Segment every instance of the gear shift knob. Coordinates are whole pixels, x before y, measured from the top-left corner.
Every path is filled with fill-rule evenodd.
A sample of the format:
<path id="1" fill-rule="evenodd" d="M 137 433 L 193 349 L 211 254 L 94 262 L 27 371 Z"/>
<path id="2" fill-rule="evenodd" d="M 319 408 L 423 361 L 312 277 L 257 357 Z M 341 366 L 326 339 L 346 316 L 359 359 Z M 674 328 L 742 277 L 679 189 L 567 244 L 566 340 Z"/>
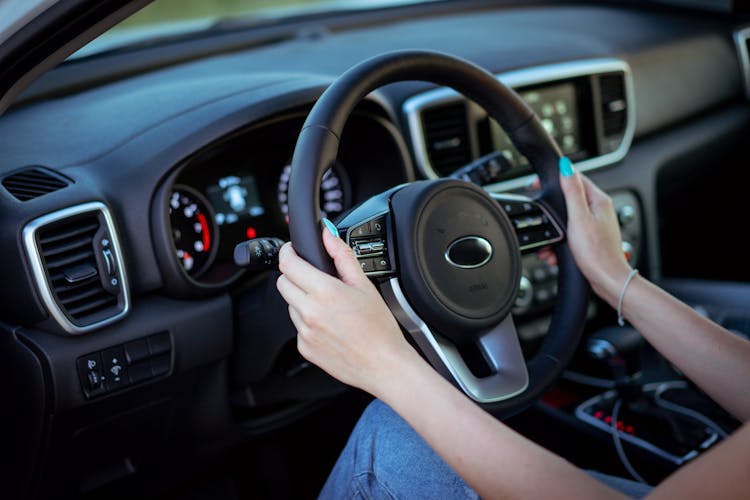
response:
<path id="1" fill-rule="evenodd" d="M 640 334 L 633 328 L 610 327 L 597 331 L 590 336 L 586 346 L 589 357 L 606 362 L 610 369 L 617 389 L 623 399 L 627 401 L 633 401 L 641 396 L 641 386 L 640 382 L 642 361 L 642 351 L 645 342 Z"/>

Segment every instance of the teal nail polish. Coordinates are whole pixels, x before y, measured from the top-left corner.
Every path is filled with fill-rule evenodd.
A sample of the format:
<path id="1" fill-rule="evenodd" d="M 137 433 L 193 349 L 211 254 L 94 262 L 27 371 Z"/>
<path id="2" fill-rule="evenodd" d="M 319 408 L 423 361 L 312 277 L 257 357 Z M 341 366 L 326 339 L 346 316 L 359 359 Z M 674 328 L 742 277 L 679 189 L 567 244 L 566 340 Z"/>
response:
<path id="1" fill-rule="evenodd" d="M 561 173 L 564 177 L 569 177 L 574 174 L 574 170 L 573 166 L 571 162 L 567 157 L 564 156 L 559 159 L 559 169 Z"/>
<path id="2" fill-rule="evenodd" d="M 336 227 L 331 221 L 326 218 L 323 218 L 322 220 L 325 226 L 330 232 L 332 234 L 336 237 L 338 237 L 339 233 Z"/>

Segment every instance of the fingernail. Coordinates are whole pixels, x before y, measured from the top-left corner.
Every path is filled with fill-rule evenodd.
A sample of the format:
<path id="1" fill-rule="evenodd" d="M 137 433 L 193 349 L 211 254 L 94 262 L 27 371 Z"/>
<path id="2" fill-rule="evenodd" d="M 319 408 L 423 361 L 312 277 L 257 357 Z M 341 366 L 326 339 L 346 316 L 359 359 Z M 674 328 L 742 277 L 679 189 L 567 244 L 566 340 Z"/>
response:
<path id="1" fill-rule="evenodd" d="M 339 233 L 336 227 L 329 219 L 325 218 L 322 219 L 322 220 L 325 226 L 330 232 L 330 233 L 336 237 L 338 237 Z"/>
<path id="2" fill-rule="evenodd" d="M 559 169 L 563 177 L 569 177 L 574 174 L 574 170 L 573 166 L 571 162 L 567 157 L 564 156 L 559 159 Z"/>

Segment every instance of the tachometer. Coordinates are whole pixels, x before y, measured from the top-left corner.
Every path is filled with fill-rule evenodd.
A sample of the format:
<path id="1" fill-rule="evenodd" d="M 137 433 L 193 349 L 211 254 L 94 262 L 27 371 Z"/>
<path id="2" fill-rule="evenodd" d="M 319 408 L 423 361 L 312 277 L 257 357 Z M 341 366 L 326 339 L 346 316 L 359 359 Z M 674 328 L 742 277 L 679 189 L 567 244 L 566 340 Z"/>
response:
<path id="1" fill-rule="evenodd" d="M 321 216 L 329 218 L 334 218 L 348 208 L 350 193 L 349 180 L 344 169 L 339 162 L 335 162 L 323 175 L 320 188 L 320 202 Z M 278 199 L 281 212 L 288 223 L 288 192 L 289 180 L 291 172 L 291 165 L 287 164 L 283 169 L 278 184 Z"/>
<path id="2" fill-rule="evenodd" d="M 174 185 L 169 198 L 169 213 L 172 235 L 176 254 L 186 272 L 192 276 L 197 276 L 206 270 L 214 258 L 218 244 L 218 232 L 216 228 L 214 215 L 211 206 L 203 195 L 194 189 L 183 185 Z"/>

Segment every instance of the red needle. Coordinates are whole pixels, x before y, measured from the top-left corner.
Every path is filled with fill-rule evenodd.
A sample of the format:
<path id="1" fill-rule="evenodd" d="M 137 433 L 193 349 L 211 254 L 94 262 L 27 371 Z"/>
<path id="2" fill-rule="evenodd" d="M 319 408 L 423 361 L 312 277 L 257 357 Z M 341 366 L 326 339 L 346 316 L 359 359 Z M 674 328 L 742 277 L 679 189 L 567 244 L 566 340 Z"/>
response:
<path id="1" fill-rule="evenodd" d="M 198 213 L 197 218 L 202 228 L 202 235 L 204 251 L 208 251 L 210 248 L 210 236 L 208 224 L 205 215 L 201 213 Z"/>

